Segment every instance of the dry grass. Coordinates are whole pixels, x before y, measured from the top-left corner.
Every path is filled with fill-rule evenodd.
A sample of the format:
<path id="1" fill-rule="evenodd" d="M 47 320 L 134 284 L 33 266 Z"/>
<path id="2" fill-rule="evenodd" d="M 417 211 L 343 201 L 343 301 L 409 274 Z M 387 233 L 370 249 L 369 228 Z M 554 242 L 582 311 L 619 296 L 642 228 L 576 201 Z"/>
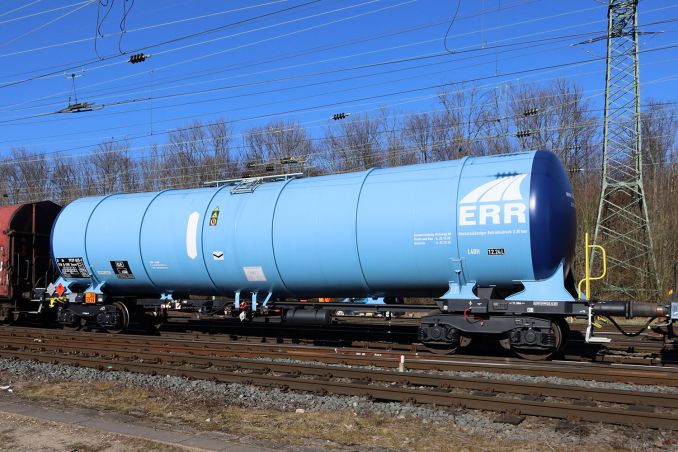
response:
<path id="1" fill-rule="evenodd" d="M 565 446 L 508 441 L 499 442 L 490 436 L 471 435 L 451 424 L 430 424 L 411 418 L 401 419 L 369 415 L 357 415 L 349 411 L 295 413 L 228 406 L 210 399 L 197 399 L 174 393 L 169 397 L 165 391 L 129 388 L 115 382 L 57 382 L 48 384 L 25 383 L 17 387 L 16 392 L 27 398 L 38 401 L 107 410 L 154 420 L 165 425 L 184 425 L 200 430 L 214 430 L 273 442 L 278 445 L 297 446 L 322 443 L 324 447 L 376 448 L 398 450 L 437 451 L 482 450 L 503 451 L 526 450 L 566 450 Z"/>

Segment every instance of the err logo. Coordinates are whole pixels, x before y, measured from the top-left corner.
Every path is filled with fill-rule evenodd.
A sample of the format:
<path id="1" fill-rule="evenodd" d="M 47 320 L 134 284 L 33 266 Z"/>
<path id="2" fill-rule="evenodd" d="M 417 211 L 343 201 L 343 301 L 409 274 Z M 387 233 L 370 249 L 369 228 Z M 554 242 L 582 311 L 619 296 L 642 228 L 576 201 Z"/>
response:
<path id="1" fill-rule="evenodd" d="M 493 224 L 497 224 L 527 223 L 526 213 L 527 207 L 523 200 L 520 189 L 521 184 L 527 175 L 521 174 L 497 179 L 481 185 L 469 193 L 460 201 L 459 214 L 459 226 L 471 226 Z"/>

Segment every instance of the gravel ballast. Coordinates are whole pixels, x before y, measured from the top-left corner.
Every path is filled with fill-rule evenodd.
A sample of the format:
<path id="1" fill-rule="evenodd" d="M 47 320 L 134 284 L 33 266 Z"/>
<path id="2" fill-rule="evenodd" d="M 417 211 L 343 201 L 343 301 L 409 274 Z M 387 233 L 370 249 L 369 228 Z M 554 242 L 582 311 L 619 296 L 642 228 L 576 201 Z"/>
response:
<path id="1" fill-rule="evenodd" d="M 219 400 L 228 405 L 249 409 L 277 410 L 295 415 L 302 413 L 346 411 L 354 412 L 357 416 L 370 414 L 398 419 L 412 419 L 425 424 L 451 424 L 472 435 L 489 435 L 501 439 L 540 443 L 544 441 L 568 447 L 585 444 L 612 436 L 619 439 L 614 442 L 620 446 L 638 449 L 657 448 L 657 438 L 665 440 L 665 433 L 640 428 L 632 429 L 600 424 L 566 430 L 555 428 L 559 421 L 550 419 L 544 420 L 529 417 L 524 423 L 517 426 L 495 422 L 498 413 L 459 409 L 437 409 L 406 404 L 373 402 L 361 397 L 308 394 L 282 391 L 278 389 L 267 389 L 241 384 L 226 384 L 200 380 L 193 380 L 172 376 L 157 376 L 121 371 L 109 371 L 83 367 L 0 358 L 0 373 L 3 377 L 2 385 L 13 384 L 8 380 L 21 381 L 107 381 L 119 383 L 131 388 L 161 389 L 168 394 L 179 393 L 200 399 Z M 610 388 L 656 391 L 661 390 L 650 387 L 605 382 L 601 387 Z M 487 373 L 487 377 L 509 380 L 525 376 Z M 457 372 L 444 372 L 458 376 L 477 376 L 477 373 Z M 539 380 L 543 377 L 526 377 L 530 381 L 556 383 L 551 379 Z M 602 383 L 574 381 L 578 385 Z M 571 385 L 572 380 L 561 380 Z"/>

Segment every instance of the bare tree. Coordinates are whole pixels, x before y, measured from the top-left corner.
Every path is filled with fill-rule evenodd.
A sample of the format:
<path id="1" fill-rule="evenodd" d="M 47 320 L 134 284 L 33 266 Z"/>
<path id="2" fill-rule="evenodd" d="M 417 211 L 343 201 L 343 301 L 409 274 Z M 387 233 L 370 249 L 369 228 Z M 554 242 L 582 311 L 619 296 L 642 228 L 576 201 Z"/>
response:
<path id="1" fill-rule="evenodd" d="M 245 145 L 242 157 L 247 166 L 249 171 L 258 174 L 276 172 L 283 173 L 297 171 L 303 171 L 304 164 L 309 163 L 315 157 L 314 144 L 305 128 L 294 122 L 277 121 L 264 126 L 251 128 L 246 133 L 244 139 Z"/>
<path id="2" fill-rule="evenodd" d="M 205 175 L 208 180 L 231 178 L 238 173 L 237 162 L 234 162 L 231 154 L 232 134 L 231 126 L 224 119 L 220 119 L 211 123 L 207 127 L 209 132 L 211 153 L 206 158 L 207 169 Z"/>
<path id="3" fill-rule="evenodd" d="M 165 180 L 168 186 L 183 188 L 198 186 L 204 180 L 205 162 L 209 147 L 208 142 L 209 138 L 207 133 L 200 122 L 196 121 L 192 126 L 178 129 L 169 133 L 168 141 L 164 148 L 164 169 L 167 176 Z"/>
<path id="4" fill-rule="evenodd" d="M 655 99 L 649 99 L 641 115 L 642 137 L 642 150 L 645 164 L 651 167 L 653 173 L 659 168 L 664 166 L 675 157 L 676 149 L 676 130 L 678 127 L 678 111 L 675 106 Z"/>
<path id="5" fill-rule="evenodd" d="M 45 155 L 41 153 L 33 153 L 29 152 L 24 148 L 20 148 L 11 150 L 11 156 L 10 161 L 13 165 L 6 174 L 9 199 L 16 203 L 23 202 L 32 202 L 47 199 L 49 195 L 49 187 L 48 164 Z"/>
<path id="6" fill-rule="evenodd" d="M 370 118 L 366 115 L 358 115 L 344 122 L 328 127 L 325 132 L 324 142 L 325 150 L 330 165 L 330 169 L 334 171 L 343 171 L 367 169 L 380 165 L 384 159 L 380 132 L 382 128 L 382 120 Z"/>
<path id="7" fill-rule="evenodd" d="M 457 159 L 467 155 L 486 155 L 485 138 L 490 124 L 496 116 L 496 112 L 492 112 L 488 107 L 486 96 L 477 87 L 467 87 L 458 85 L 458 89 L 445 91 L 439 94 L 438 99 L 444 110 L 434 121 L 437 141 L 436 146 L 439 160 L 452 159 Z"/>
<path id="8" fill-rule="evenodd" d="M 545 87 L 531 84 L 513 85 L 508 114 L 514 122 L 517 133 L 525 133 L 519 140 L 521 149 L 542 149 L 554 151 L 568 168 L 590 168 L 593 161 L 600 161 L 593 153 L 597 149 L 593 145 L 600 125 L 600 118 L 596 118 L 590 111 L 590 104 L 584 100 L 581 88 L 573 82 L 560 79 Z"/>
<path id="9" fill-rule="evenodd" d="M 54 200 L 58 203 L 65 204 L 83 195 L 82 184 L 79 159 L 56 154 L 51 160 L 51 174 L 50 178 L 51 192 Z"/>
<path id="10" fill-rule="evenodd" d="M 409 116 L 404 120 L 402 138 L 404 143 L 416 153 L 418 161 L 425 163 L 431 159 L 432 149 L 434 145 L 433 141 L 434 137 L 433 124 L 433 117 L 428 113 L 416 113 Z"/>
<path id="11" fill-rule="evenodd" d="M 137 179 L 134 162 L 128 156 L 129 143 L 110 140 L 101 143 L 96 147 L 95 151 L 84 159 L 83 171 L 81 176 L 85 186 L 85 192 L 89 194 L 105 194 L 119 192 L 128 192 L 135 191 L 137 187 Z"/>

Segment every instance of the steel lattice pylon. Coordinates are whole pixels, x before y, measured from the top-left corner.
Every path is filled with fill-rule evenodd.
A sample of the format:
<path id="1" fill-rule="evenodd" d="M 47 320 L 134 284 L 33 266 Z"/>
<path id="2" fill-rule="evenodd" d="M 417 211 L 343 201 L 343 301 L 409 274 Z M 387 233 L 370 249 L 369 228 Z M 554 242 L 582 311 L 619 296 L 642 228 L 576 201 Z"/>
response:
<path id="1" fill-rule="evenodd" d="M 639 91 L 637 16 L 637 0 L 609 0 L 608 18 L 606 86 L 605 97 L 603 162 L 601 193 L 594 238 L 594 242 L 605 247 L 607 251 L 608 272 L 602 292 L 622 292 L 634 298 L 646 298 L 655 296 L 659 287 L 647 209 L 643 188 Z M 592 259 L 601 258 L 592 254 Z"/>

